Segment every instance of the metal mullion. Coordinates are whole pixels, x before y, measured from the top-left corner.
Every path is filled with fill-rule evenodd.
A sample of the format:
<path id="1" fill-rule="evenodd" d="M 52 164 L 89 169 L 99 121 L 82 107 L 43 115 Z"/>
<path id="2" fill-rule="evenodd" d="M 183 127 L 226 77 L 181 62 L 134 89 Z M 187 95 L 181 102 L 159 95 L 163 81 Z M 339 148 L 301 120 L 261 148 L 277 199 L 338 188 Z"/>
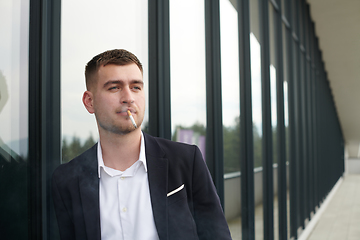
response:
<path id="1" fill-rule="evenodd" d="M 314 55 L 315 65 L 313 73 L 313 81 L 314 89 L 313 93 L 314 99 L 314 107 L 313 111 L 314 117 L 314 125 L 313 129 L 314 133 L 314 160 L 315 158 L 314 165 L 314 207 L 319 206 L 320 200 L 319 191 L 320 193 L 319 184 L 320 181 L 319 176 L 319 146 L 320 146 L 318 138 L 319 133 L 318 128 L 318 114 L 319 110 L 318 99 L 318 84 L 316 59 L 315 54 Z M 313 49 L 314 52 L 316 51 L 317 50 Z"/>
<path id="2" fill-rule="evenodd" d="M 281 1 L 280 1 L 278 10 L 274 11 L 275 25 L 275 44 L 277 73 L 276 76 L 277 108 L 277 141 L 278 163 L 278 210 L 279 222 L 278 226 L 279 236 L 279 240 L 286 240 L 288 231 L 287 226 L 287 198 L 286 157 L 285 121 L 284 106 L 284 80 L 283 51 L 282 20 Z"/>
<path id="3" fill-rule="evenodd" d="M 60 27 L 61 5 L 60 1 L 55 2 L 48 0 L 31 0 L 30 6 L 29 57 L 29 95 L 29 132 L 29 211 L 30 217 L 29 224 L 29 239 L 56 239 L 58 236 L 54 210 L 53 208 L 51 192 L 51 177 L 54 170 L 61 162 L 61 116 L 60 111 L 61 107 L 60 94 Z"/>
<path id="4" fill-rule="evenodd" d="M 309 174 L 310 178 L 309 189 L 309 207 L 310 211 L 309 215 L 311 218 L 311 212 L 315 212 L 315 199 L 314 184 L 315 180 L 314 171 L 315 170 L 314 165 L 315 160 L 314 153 L 315 146 L 314 135 L 314 110 L 313 112 L 314 106 L 314 97 L 313 93 L 314 89 L 313 84 L 314 80 L 313 75 L 314 68 L 313 67 L 314 63 L 314 59 L 312 55 L 313 50 L 312 39 L 314 29 L 312 27 L 312 22 L 310 18 L 310 11 L 308 3 L 304 3 L 305 5 L 307 23 L 306 24 L 306 31 L 307 35 L 306 42 L 307 49 L 308 69 L 308 78 L 309 76 L 308 85 L 308 91 L 309 95 L 308 104 L 308 115 L 309 113 L 308 120 L 309 126 L 308 130 L 309 134 L 308 144 L 309 148 Z"/>
<path id="5" fill-rule="evenodd" d="M 305 66 L 304 71 L 305 71 L 304 86 L 305 84 L 304 93 L 304 108 L 305 116 L 304 114 L 305 121 L 304 125 L 306 136 L 304 143 L 306 147 L 306 153 L 305 151 L 306 156 L 305 177 L 306 181 L 305 186 L 306 197 L 305 206 L 307 217 L 311 221 L 311 214 L 312 210 L 311 205 L 312 192 L 311 194 L 312 184 L 312 177 L 311 172 L 312 170 L 311 165 L 312 161 L 311 154 L 311 120 L 310 122 L 311 114 L 311 103 L 310 105 L 311 100 L 310 77 L 310 73 L 309 62 L 305 58 L 304 62 Z"/>
<path id="6" fill-rule="evenodd" d="M 333 95 L 332 94 L 329 80 L 327 77 L 328 82 L 329 100 L 329 109 L 331 116 L 331 124 L 330 129 L 336 129 L 336 127 L 334 124 L 336 116 L 336 111 L 334 107 Z M 331 141 L 332 147 L 331 146 L 332 156 L 332 162 L 333 160 L 332 169 L 332 183 L 333 183 L 330 189 L 332 189 L 332 186 L 335 185 L 336 181 L 337 181 L 336 166 L 336 161 L 337 159 L 333 156 L 336 156 L 335 151 L 336 148 L 335 147 L 334 142 L 335 144 L 334 137 Z"/>
<path id="7" fill-rule="evenodd" d="M 297 238 L 298 214 L 297 208 L 298 202 L 298 194 L 297 187 L 298 189 L 297 178 L 297 155 L 298 151 L 297 147 L 296 118 L 296 110 L 295 112 L 296 99 L 295 92 L 296 88 L 295 83 L 296 85 L 295 74 L 296 74 L 295 67 L 295 56 L 294 47 L 295 43 L 293 39 L 293 19 L 292 17 L 293 1 L 289 1 L 285 12 L 290 16 L 289 21 L 289 27 L 286 32 L 287 46 L 287 60 L 289 63 L 288 97 L 289 123 L 289 172 L 290 170 L 289 177 L 290 185 L 289 189 L 290 193 L 290 237 Z"/>
<path id="8" fill-rule="evenodd" d="M 322 109 L 322 85 L 321 81 L 320 64 L 319 50 L 317 48 L 317 64 L 318 62 L 316 74 L 317 76 L 316 83 L 317 81 L 317 110 L 318 108 L 317 115 L 317 134 L 318 152 L 317 150 L 318 156 L 318 165 L 317 163 L 318 169 L 317 173 L 318 183 L 318 206 L 319 208 L 323 200 L 323 177 L 323 170 L 324 168 L 322 164 L 322 149 L 323 145 L 322 138 L 322 126 L 321 124 L 323 107 Z"/>
<path id="9" fill-rule="evenodd" d="M 317 152 L 318 162 L 317 166 L 318 166 L 317 176 L 318 180 L 318 207 L 320 207 L 320 205 L 323 201 L 324 182 L 324 178 L 323 174 L 324 170 L 324 166 L 322 161 L 323 157 L 323 152 L 322 129 L 322 125 L 321 123 L 323 115 L 322 112 L 323 112 L 322 99 L 322 87 L 321 60 L 321 54 L 319 48 L 319 41 L 317 37 L 316 39 L 316 47 L 317 45 L 316 54 L 316 61 L 317 65 L 316 72 L 317 77 L 316 81 L 317 85 L 317 124 L 316 126 L 317 130 L 317 138 L 318 148 Z"/>
<path id="10" fill-rule="evenodd" d="M 318 173 L 317 175 L 318 169 L 318 156 L 317 151 L 318 147 L 317 134 L 317 114 L 318 110 L 317 105 L 317 98 L 316 96 L 317 92 L 316 69 L 315 66 L 312 70 L 312 97 L 313 101 L 312 106 L 312 116 L 313 114 L 312 121 L 313 141 L 313 168 L 314 166 L 313 173 L 313 205 L 314 213 L 319 200 L 318 195 Z"/>
<path id="11" fill-rule="evenodd" d="M 148 0 L 148 18 L 149 38 L 148 36 L 149 44 L 149 133 L 154 136 L 162 137 L 167 139 L 171 139 L 171 119 L 170 72 L 170 42 L 169 19 L 169 0 Z"/>
<path id="12" fill-rule="evenodd" d="M 294 23 L 295 31 L 293 31 L 293 36 L 297 44 L 295 49 L 296 55 L 295 54 L 297 66 L 295 65 L 297 71 L 296 84 L 297 88 L 296 89 L 296 111 L 297 113 L 296 118 L 297 122 L 296 126 L 297 132 L 297 147 L 298 151 L 297 158 L 297 172 L 298 196 L 299 199 L 297 212 L 298 216 L 298 226 L 304 228 L 304 199 L 303 168 L 304 151 L 303 140 L 304 136 L 303 135 L 302 122 L 303 124 L 302 117 L 302 100 L 301 96 L 302 92 L 302 74 L 301 47 L 299 31 L 299 2 L 295 0 L 294 11 Z"/>
<path id="13" fill-rule="evenodd" d="M 31 0 L 29 6 L 30 17 L 29 22 L 29 84 L 29 105 L 29 126 L 28 128 L 29 132 L 28 175 L 28 212 L 29 216 L 28 225 L 28 239 L 42 239 L 42 202 L 41 198 L 42 194 L 41 186 L 41 166 L 42 148 L 41 134 L 39 134 L 42 128 L 41 123 L 41 63 L 41 56 L 42 48 L 41 44 L 42 26 L 42 0 Z"/>
<path id="14" fill-rule="evenodd" d="M 61 1 L 43 0 L 43 10 L 42 59 L 42 81 L 41 85 L 42 91 L 42 148 L 42 152 L 43 204 L 43 239 L 53 239 L 55 235 L 56 223 L 52 200 L 51 189 L 51 180 L 52 174 L 55 169 L 61 162 L 61 106 L 60 55 L 60 41 L 61 9 Z"/>
<path id="15" fill-rule="evenodd" d="M 308 35 L 307 39 L 308 45 L 309 67 L 309 93 L 310 97 L 309 104 L 309 121 L 310 127 L 309 131 L 310 135 L 309 141 L 310 167 L 310 175 L 311 179 L 310 190 L 310 208 L 315 214 L 315 194 L 314 190 L 315 182 L 315 177 L 314 173 L 315 169 L 315 162 L 314 151 L 315 147 L 314 134 L 315 134 L 314 129 L 314 93 L 313 95 L 314 89 L 314 69 L 313 46 L 313 33 L 312 22 L 310 18 L 309 11 L 309 6 L 307 4 L 307 16 L 308 24 L 307 22 L 308 31 Z"/>
<path id="16" fill-rule="evenodd" d="M 308 47 L 308 55 L 310 59 L 309 66 L 309 92 L 310 96 L 309 107 L 309 121 L 310 127 L 309 131 L 310 135 L 309 142 L 310 150 L 309 148 L 311 172 L 310 170 L 311 177 L 310 188 L 310 208 L 315 214 L 315 153 L 314 155 L 315 150 L 315 146 L 314 135 L 315 137 L 314 120 L 315 115 L 314 112 L 315 105 L 314 96 L 314 71 L 313 42 L 313 38 L 314 32 L 313 23 L 310 18 L 310 9 L 308 4 L 306 5 L 307 25 L 307 29 L 308 35 L 307 39 Z"/>
<path id="17" fill-rule="evenodd" d="M 305 189 L 304 182 L 304 176 L 305 154 L 305 149 L 304 140 L 305 136 L 303 124 L 304 124 L 303 113 L 304 112 L 303 97 L 304 88 L 303 83 L 304 76 L 303 75 L 303 69 L 302 52 L 300 48 L 300 43 L 298 43 L 297 53 L 298 63 L 298 68 L 297 89 L 298 93 L 297 96 L 298 126 L 297 125 L 298 131 L 298 139 L 299 137 L 298 145 L 299 149 L 298 168 L 298 174 L 299 196 L 299 219 L 300 227 L 304 228 L 305 212 L 305 201 L 306 197 L 304 189 Z"/>
<path id="18" fill-rule="evenodd" d="M 207 110 L 207 134 L 206 149 L 207 163 L 217 189 L 222 206 L 224 207 L 224 192 L 223 149 L 223 139 L 222 114 L 218 114 L 222 112 L 221 85 L 221 65 L 220 42 L 220 11 L 219 0 L 210 0 L 205 2 L 205 19 L 206 41 L 206 88 Z"/>
<path id="19" fill-rule="evenodd" d="M 310 210 L 314 212 L 315 214 L 315 162 L 315 158 L 314 154 L 315 150 L 315 144 L 316 144 L 314 140 L 315 133 L 314 124 L 314 110 L 315 106 L 314 95 L 314 68 L 310 66 L 309 73 L 309 96 L 310 100 L 309 107 L 310 114 L 309 118 L 309 122 L 310 126 L 309 131 L 310 135 L 309 142 L 310 150 L 309 148 L 310 160 Z"/>
<path id="20" fill-rule="evenodd" d="M 325 131 L 327 123 L 327 121 L 323 121 L 327 118 L 327 113 L 326 96 L 325 87 L 324 70 L 323 66 L 324 66 L 323 62 L 321 62 L 321 73 L 322 93 L 322 122 L 321 120 L 322 130 L 321 141 L 323 142 L 322 151 L 322 158 L 323 174 L 322 172 L 323 178 L 323 199 L 325 200 L 326 197 L 328 193 L 329 171 L 330 164 L 326 164 L 327 154 L 326 148 L 327 140 L 326 136 L 325 135 Z"/>
<path id="21" fill-rule="evenodd" d="M 333 96 L 331 91 L 330 82 L 329 83 L 327 72 L 326 74 L 326 78 L 328 97 L 328 108 L 329 114 L 328 119 L 331 121 L 328 121 L 328 129 L 334 129 L 335 126 L 333 125 L 334 121 L 334 119 L 336 116 L 336 112 L 335 107 L 334 109 L 335 104 L 333 100 Z M 330 177 L 331 181 L 329 185 L 329 193 L 335 184 L 337 180 L 337 177 L 335 173 L 336 171 L 336 160 L 334 157 L 334 149 L 335 149 L 333 145 L 334 141 L 333 137 L 332 139 L 328 139 L 330 147 L 329 155 L 329 159 L 331 159 L 331 166 Z"/>
<path id="22" fill-rule="evenodd" d="M 299 65 L 300 69 L 299 80 L 299 99 L 300 123 L 299 127 L 300 137 L 300 160 L 299 164 L 300 168 L 300 177 L 301 181 L 299 182 L 300 186 L 300 196 L 302 200 L 300 202 L 300 216 L 303 229 L 305 226 L 305 220 L 309 217 L 308 204 L 308 184 L 309 180 L 308 175 L 308 151 L 307 140 L 308 136 L 307 127 L 307 120 L 306 122 L 307 114 L 306 108 L 307 102 L 307 93 L 306 89 L 307 87 L 306 54 L 305 41 L 304 16 L 303 1 L 297 1 L 298 16 L 297 19 L 298 28 L 299 46 Z"/>
<path id="23" fill-rule="evenodd" d="M 305 54 L 304 56 L 305 58 L 304 63 L 305 61 L 305 82 L 306 88 L 305 92 L 306 96 L 304 100 L 305 100 L 306 123 L 306 127 L 307 137 L 305 143 L 307 147 L 307 153 L 306 151 L 307 159 L 307 167 L 306 171 L 308 180 L 306 185 L 307 197 L 307 216 L 309 220 L 311 220 L 312 204 L 312 158 L 311 154 L 312 144 L 311 137 L 312 133 L 311 128 L 311 90 L 310 86 L 311 80 L 311 70 L 310 65 L 311 61 L 309 53 L 310 53 L 309 38 L 310 33 L 309 32 L 309 17 L 307 13 L 306 2 L 302 0 L 303 17 L 304 21 L 303 26 Z"/>
<path id="24" fill-rule="evenodd" d="M 252 128 L 253 124 L 252 119 L 252 107 L 251 84 L 250 52 L 250 18 L 249 13 L 250 11 L 249 0 L 237 0 L 238 12 L 239 44 L 240 94 L 240 135 L 241 147 L 240 145 L 241 153 L 240 157 L 241 177 L 241 199 L 242 231 L 242 239 L 246 240 L 255 238 L 254 219 L 255 210 L 254 201 L 254 170 L 253 135 Z"/>
<path id="25" fill-rule="evenodd" d="M 329 138 L 325 138 L 327 139 L 323 139 L 327 142 L 327 150 L 328 148 L 327 155 L 327 159 L 330 159 L 329 166 L 327 181 L 327 194 L 330 192 L 333 184 L 333 164 L 332 151 Z M 325 122 L 326 128 L 327 129 L 331 129 L 332 126 L 330 124 L 331 117 L 330 102 L 330 89 L 327 74 L 324 70 L 324 78 L 326 94 L 326 117 L 327 121 Z"/>
<path id="26" fill-rule="evenodd" d="M 321 203 L 323 202 L 325 195 L 326 190 L 325 189 L 325 182 L 326 182 L 325 178 L 325 174 L 327 166 L 325 165 L 324 164 L 324 154 L 323 127 L 324 127 L 322 123 L 323 122 L 324 114 L 324 91 L 322 73 L 321 60 L 321 55 L 319 52 L 319 68 L 318 73 L 319 79 L 318 77 L 319 87 L 319 115 L 318 113 L 319 118 L 318 125 L 319 131 L 319 135 L 318 140 L 320 145 L 319 150 L 319 164 L 320 188 L 319 186 L 320 192 L 320 199 Z"/>
<path id="27" fill-rule="evenodd" d="M 264 232 L 263 230 L 264 239 L 274 239 L 273 206 L 273 196 L 274 198 L 273 189 L 273 155 L 272 136 L 271 113 L 270 76 L 270 67 L 269 20 L 269 13 L 268 0 L 260 0 L 259 3 L 260 31 L 261 45 L 261 70 L 262 114 L 262 127 L 263 131 L 262 146 L 262 154 L 263 176 L 262 180 L 263 188 L 262 186 L 263 194 L 263 216 Z"/>

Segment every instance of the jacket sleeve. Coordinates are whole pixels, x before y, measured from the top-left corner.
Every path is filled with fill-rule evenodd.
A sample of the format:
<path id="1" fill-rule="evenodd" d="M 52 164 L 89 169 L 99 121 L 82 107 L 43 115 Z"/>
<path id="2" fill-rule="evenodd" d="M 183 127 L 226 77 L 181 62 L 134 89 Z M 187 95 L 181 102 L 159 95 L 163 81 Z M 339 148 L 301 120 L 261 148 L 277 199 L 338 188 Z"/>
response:
<path id="1" fill-rule="evenodd" d="M 54 173 L 52 180 L 52 193 L 55 211 L 57 218 L 60 236 L 61 240 L 70 240 L 75 239 L 75 235 L 74 226 L 73 222 L 69 214 L 69 212 L 64 203 L 61 195 L 58 188 L 56 175 Z"/>
<path id="2" fill-rule="evenodd" d="M 200 150 L 195 146 L 194 160 L 193 171 L 193 197 L 194 215 L 194 219 L 196 223 L 198 235 L 199 239 L 204 240 L 219 239 L 224 240 L 231 239 L 230 233 L 217 193 L 210 174 L 206 165 L 202 157 Z"/>

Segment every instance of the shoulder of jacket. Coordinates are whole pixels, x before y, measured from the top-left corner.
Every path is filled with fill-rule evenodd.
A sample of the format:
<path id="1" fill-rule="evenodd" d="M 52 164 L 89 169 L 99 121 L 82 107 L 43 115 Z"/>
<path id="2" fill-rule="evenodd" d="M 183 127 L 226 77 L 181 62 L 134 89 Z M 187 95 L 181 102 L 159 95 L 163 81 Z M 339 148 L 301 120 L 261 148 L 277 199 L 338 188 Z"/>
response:
<path id="1" fill-rule="evenodd" d="M 97 158 L 96 153 L 97 155 L 97 144 L 95 144 L 95 145 L 84 152 L 78 156 L 66 163 L 64 163 L 58 166 L 55 170 L 53 174 L 53 178 L 58 178 L 56 177 L 63 178 L 70 178 L 75 175 L 78 175 L 85 168 L 92 167 L 90 166 L 98 163 L 93 163 Z"/>

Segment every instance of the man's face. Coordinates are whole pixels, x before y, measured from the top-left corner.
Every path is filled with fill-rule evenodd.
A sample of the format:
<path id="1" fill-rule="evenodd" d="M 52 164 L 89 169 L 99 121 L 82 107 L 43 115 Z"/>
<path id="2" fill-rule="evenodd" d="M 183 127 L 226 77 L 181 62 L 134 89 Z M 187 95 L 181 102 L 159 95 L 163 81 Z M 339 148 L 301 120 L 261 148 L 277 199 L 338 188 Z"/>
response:
<path id="1" fill-rule="evenodd" d="M 118 134 L 126 134 L 136 130 L 127 114 L 127 110 L 130 110 L 139 129 L 144 118 L 145 106 L 145 94 L 143 88 L 143 79 L 141 71 L 135 63 L 127 65 L 121 66 L 112 64 L 100 67 L 97 74 L 97 82 L 89 94 L 92 96 L 92 107 L 86 107 L 90 113 L 94 113 L 99 127 L 99 131 L 105 131 Z"/>

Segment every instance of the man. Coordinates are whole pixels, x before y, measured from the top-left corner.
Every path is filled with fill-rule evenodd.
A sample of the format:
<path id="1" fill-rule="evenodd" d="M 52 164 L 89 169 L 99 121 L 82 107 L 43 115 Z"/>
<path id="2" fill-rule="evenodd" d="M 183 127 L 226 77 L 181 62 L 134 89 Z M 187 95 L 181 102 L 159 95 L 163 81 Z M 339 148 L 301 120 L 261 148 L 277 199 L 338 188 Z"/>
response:
<path id="1" fill-rule="evenodd" d="M 54 204 L 57 217 L 61 239 L 110 239 L 141 240 L 168 239 L 172 240 L 211 239 L 222 240 L 231 238 L 213 183 L 198 147 L 153 137 L 140 131 L 145 111 L 145 96 L 143 86 L 142 66 L 136 56 L 125 50 L 112 50 L 97 55 L 87 64 L 85 72 L 87 89 L 83 96 L 83 102 L 88 112 L 95 115 L 98 126 L 100 141 L 91 148 L 68 163 L 58 167 L 54 173 L 52 183 Z"/>

